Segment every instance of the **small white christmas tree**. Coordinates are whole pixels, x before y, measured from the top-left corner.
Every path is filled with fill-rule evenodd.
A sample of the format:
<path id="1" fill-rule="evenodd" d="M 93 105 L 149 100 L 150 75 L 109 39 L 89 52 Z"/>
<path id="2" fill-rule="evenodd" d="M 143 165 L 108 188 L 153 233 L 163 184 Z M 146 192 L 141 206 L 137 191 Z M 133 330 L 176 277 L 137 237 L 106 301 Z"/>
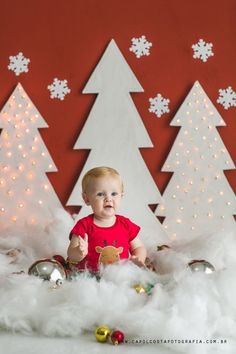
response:
<path id="1" fill-rule="evenodd" d="M 55 172 L 57 170 L 39 133 L 37 128 L 44 128 L 48 127 L 46 123 L 24 90 L 20 83 L 19 83 L 6 103 L 0 114 L 0 128 L 3 129 L 0 136 L 0 230 L 7 228 L 38 224 L 43 227 L 49 223 L 53 218 L 58 208 L 62 208 L 61 204 L 46 175 L 47 172 Z"/>
<path id="2" fill-rule="evenodd" d="M 162 241 L 166 239 L 166 235 L 160 223 L 151 210 L 148 205 L 151 204 L 158 204 L 161 200 L 161 195 L 147 168 L 139 150 L 140 147 L 152 147 L 152 144 L 141 119 L 131 98 L 129 92 L 142 92 L 143 90 L 121 53 L 114 40 L 111 40 L 105 52 L 90 78 L 83 92 L 84 93 L 99 93 L 86 122 L 74 147 L 76 149 L 91 149 L 90 153 L 78 180 L 67 203 L 69 205 L 83 205 L 78 216 L 82 217 L 91 213 L 91 209 L 83 204 L 81 197 L 81 181 L 84 174 L 91 168 L 98 166 L 109 166 L 118 170 L 123 179 L 125 192 L 120 213 L 130 218 L 142 227 L 142 231 L 143 239 L 147 245 L 156 244 L 158 240 Z"/>
<path id="3" fill-rule="evenodd" d="M 224 126 L 225 124 L 222 118 L 204 91 L 198 81 L 193 86 L 171 123 L 172 126 L 182 126 L 164 165 L 162 171 L 174 173 L 163 194 L 164 203 L 160 204 L 155 211 L 156 215 L 165 217 L 163 225 L 170 238 L 179 240 L 217 232 L 223 230 L 235 230 L 235 221 L 233 216 L 236 212 L 236 201 L 234 193 L 229 184 L 223 172 L 224 170 L 235 169 L 234 164 L 215 126 Z"/>

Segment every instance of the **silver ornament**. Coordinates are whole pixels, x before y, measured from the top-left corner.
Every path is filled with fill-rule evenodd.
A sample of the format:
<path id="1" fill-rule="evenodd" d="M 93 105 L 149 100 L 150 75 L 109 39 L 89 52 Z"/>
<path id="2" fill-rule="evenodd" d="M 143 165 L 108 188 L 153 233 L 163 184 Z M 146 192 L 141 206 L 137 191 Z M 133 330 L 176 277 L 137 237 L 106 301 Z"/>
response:
<path id="1" fill-rule="evenodd" d="M 202 260 L 194 260 L 189 263 L 188 264 L 192 272 L 203 272 L 207 274 L 210 274 L 214 272 L 215 270 L 214 266 L 210 263 L 208 261 Z"/>
<path id="2" fill-rule="evenodd" d="M 60 263 L 55 260 L 47 259 L 42 259 L 33 263 L 30 267 L 28 271 L 28 274 L 40 277 L 41 279 L 53 282 L 57 285 L 62 285 L 63 281 L 66 279 L 66 275 L 65 271 L 63 267 Z"/>

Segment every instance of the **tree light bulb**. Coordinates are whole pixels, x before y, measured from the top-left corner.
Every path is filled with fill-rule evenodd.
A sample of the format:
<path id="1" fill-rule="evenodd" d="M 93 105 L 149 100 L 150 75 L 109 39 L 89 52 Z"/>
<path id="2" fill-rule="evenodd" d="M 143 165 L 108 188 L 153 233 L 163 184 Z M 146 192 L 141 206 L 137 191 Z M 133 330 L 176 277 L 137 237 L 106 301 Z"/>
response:
<path id="1" fill-rule="evenodd" d="M 32 179 L 33 177 L 33 173 L 29 172 L 31 173 L 28 173 L 28 179 Z"/>
<path id="2" fill-rule="evenodd" d="M 22 164 L 17 167 L 17 168 L 19 171 L 23 171 L 24 167 Z"/>
<path id="3" fill-rule="evenodd" d="M 0 185 L 3 186 L 5 181 L 2 179 L 0 181 Z"/>

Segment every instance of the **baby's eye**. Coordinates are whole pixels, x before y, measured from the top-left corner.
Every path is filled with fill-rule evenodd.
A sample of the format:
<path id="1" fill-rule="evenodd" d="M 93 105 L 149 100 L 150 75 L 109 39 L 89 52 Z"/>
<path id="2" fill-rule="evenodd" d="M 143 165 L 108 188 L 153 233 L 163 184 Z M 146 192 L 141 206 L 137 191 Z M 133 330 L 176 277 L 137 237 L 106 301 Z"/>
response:
<path id="1" fill-rule="evenodd" d="M 99 192 L 98 191 L 97 196 L 100 197 L 104 196 L 104 193 L 103 192 Z"/>
<path id="2" fill-rule="evenodd" d="M 118 194 L 118 192 L 112 192 L 111 196 L 112 195 L 113 196 L 117 196 Z"/>

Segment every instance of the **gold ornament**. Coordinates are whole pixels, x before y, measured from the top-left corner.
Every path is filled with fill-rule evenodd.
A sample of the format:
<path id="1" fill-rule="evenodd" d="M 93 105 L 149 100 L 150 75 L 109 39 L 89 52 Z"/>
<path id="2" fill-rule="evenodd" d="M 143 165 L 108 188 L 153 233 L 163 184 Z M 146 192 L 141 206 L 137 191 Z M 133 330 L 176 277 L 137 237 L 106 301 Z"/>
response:
<path id="1" fill-rule="evenodd" d="M 134 286 L 133 284 L 133 288 L 137 291 L 136 292 L 140 294 L 142 293 L 146 293 L 146 291 L 143 285 L 139 284 L 135 284 Z"/>
<path id="2" fill-rule="evenodd" d="M 111 331 L 107 326 L 103 325 L 104 326 L 100 326 L 96 328 L 95 332 L 95 336 L 98 342 L 106 342 L 111 332 Z"/>

